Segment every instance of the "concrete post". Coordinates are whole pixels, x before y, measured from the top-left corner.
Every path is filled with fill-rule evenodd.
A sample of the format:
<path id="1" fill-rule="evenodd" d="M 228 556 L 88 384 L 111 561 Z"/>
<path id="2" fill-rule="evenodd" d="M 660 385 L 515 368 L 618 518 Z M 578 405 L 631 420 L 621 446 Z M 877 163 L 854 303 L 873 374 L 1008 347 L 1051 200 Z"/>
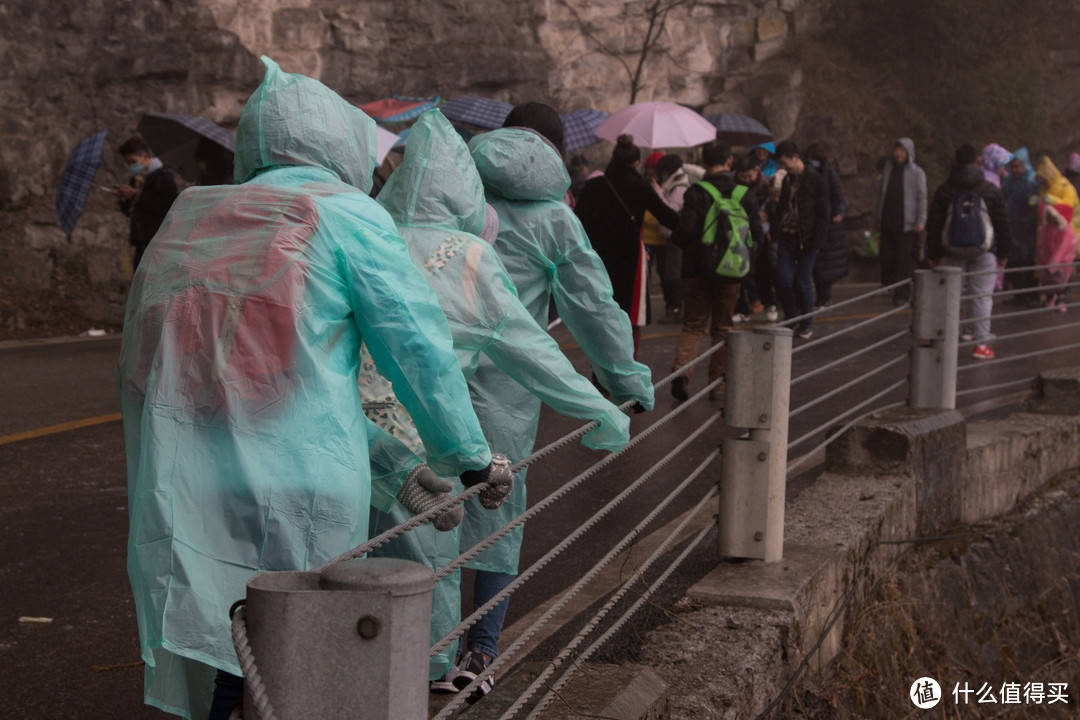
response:
<path id="1" fill-rule="evenodd" d="M 912 324 L 913 344 L 911 351 L 911 372 L 909 388 L 908 406 L 916 408 L 955 409 L 960 304 L 962 274 L 959 268 L 940 267 L 932 270 L 917 270 L 914 275 L 914 308 Z"/>
<path id="2" fill-rule="evenodd" d="M 722 556 L 762 559 L 769 563 L 782 560 L 786 479 L 792 336 L 790 328 L 762 327 L 747 331 L 730 331 L 727 341 L 726 395 L 724 413 L 725 425 L 732 428 L 749 428 L 749 439 L 727 438 L 723 441 L 720 484 L 719 549 Z"/>
<path id="3" fill-rule="evenodd" d="M 246 612 L 248 638 L 257 668 L 278 720 L 322 720 L 364 717 L 373 720 L 428 717 L 428 651 L 434 578 L 429 569 L 414 562 L 385 558 L 364 558 L 340 562 L 322 572 L 277 572 L 258 575 L 248 583 Z M 253 700 L 246 692 L 245 707 L 254 707 Z"/>

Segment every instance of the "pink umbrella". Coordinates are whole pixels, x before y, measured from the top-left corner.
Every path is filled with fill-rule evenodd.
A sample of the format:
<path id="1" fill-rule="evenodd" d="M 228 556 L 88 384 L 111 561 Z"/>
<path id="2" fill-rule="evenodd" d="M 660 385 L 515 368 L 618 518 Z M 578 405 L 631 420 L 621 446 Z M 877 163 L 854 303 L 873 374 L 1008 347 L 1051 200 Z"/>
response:
<path id="1" fill-rule="evenodd" d="M 597 127 L 595 131 L 596 136 L 614 142 L 620 134 L 632 134 L 637 145 L 652 148 L 688 148 L 716 139 L 717 128 L 699 114 L 691 109 L 673 102 L 641 102 L 629 106 L 615 113 Z"/>

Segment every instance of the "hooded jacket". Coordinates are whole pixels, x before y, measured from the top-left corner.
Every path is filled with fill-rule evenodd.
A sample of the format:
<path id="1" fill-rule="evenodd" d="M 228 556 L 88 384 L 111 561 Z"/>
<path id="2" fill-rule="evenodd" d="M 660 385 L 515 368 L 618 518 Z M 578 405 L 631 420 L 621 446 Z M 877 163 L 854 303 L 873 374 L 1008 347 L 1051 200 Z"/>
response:
<path id="1" fill-rule="evenodd" d="M 1010 229 L 1011 240 L 1009 264 L 1013 266 L 1029 265 L 1034 263 L 1035 251 L 1035 238 L 1037 222 L 1037 202 L 1039 194 L 1039 187 L 1027 148 L 1021 147 L 1012 156 L 1024 164 L 1025 172 L 1017 178 L 1009 171 L 1002 181 L 1002 188 Z"/>
<path id="2" fill-rule="evenodd" d="M 423 271 L 447 315 L 456 353 L 475 400 L 474 408 L 486 433 L 506 422 L 506 405 L 480 401 L 498 394 L 478 388 L 475 372 L 482 356 L 523 388 L 562 414 L 600 424 L 581 439 L 587 447 L 612 451 L 622 450 L 629 438 L 629 418 L 601 396 L 588 380 L 577 373 L 551 336 L 533 318 L 520 301 L 509 276 L 493 248 L 477 236 L 483 226 L 485 205 L 483 187 L 465 144 L 449 121 L 437 109 L 425 113 L 411 129 L 403 163 L 392 175 L 378 198 L 397 224 L 415 264 Z M 459 532 L 439 533 L 427 524 L 380 549 L 382 554 L 421 560 L 435 571 L 459 555 Z M 432 621 L 433 645 L 459 623 L 460 597 L 452 583 L 438 582 Z M 495 510 L 483 509 L 475 498 L 468 500 L 465 523 L 470 524 L 481 518 L 487 526 L 509 523 L 518 513 L 503 506 Z M 373 526 L 380 532 L 404 521 L 409 516 L 399 505 L 388 514 L 373 512 Z M 432 679 L 442 674 L 454 661 L 453 647 L 448 647 L 431 667 Z M 509 499 L 510 507 L 524 508 L 525 487 L 518 481 Z M 425 548 L 439 548 L 433 557 Z M 493 450 L 503 451 L 492 439 Z M 409 546 L 404 553 L 398 552 L 401 545 Z"/>
<path id="3" fill-rule="evenodd" d="M 977 190 L 984 201 L 993 229 L 993 243 L 990 249 L 999 259 L 1008 259 L 1011 241 L 1010 230 L 1003 197 L 1000 190 L 986 179 L 980 166 L 973 164 L 953 166 L 946 182 L 935 193 L 930 206 L 926 227 L 927 235 L 927 256 L 933 260 L 939 260 L 947 254 L 943 241 L 943 233 L 953 201 L 962 194 L 971 190 Z"/>
<path id="4" fill-rule="evenodd" d="M 600 383 L 610 392 L 613 404 L 634 401 L 651 410 L 654 399 L 649 368 L 633 360 L 633 344 L 629 320 L 612 299 L 612 289 L 602 262 L 592 249 L 578 219 L 562 200 L 571 180 L 556 149 L 535 132 L 519 128 L 504 128 L 474 137 L 468 145 L 486 192 L 487 201 L 498 211 L 499 231 L 494 247 L 516 287 L 521 301 L 538 325 L 546 324 L 549 302 L 553 298 L 561 319 L 584 351 Z M 484 428 L 492 445 L 516 462 L 532 453 L 539 418 L 540 400 L 488 360 L 481 356 L 472 383 L 474 404 L 502 408 L 505 412 L 496 427 Z M 496 572 L 516 574 L 522 530 L 521 526 L 467 563 L 469 567 Z M 503 524 L 495 514 L 471 514 L 462 529 L 462 548 L 473 546 Z M 514 494 L 502 507 L 519 514 L 525 510 L 524 497 Z M 515 486 L 525 487 L 526 471 L 515 474 Z"/>
<path id="5" fill-rule="evenodd" d="M 128 302 L 118 374 L 127 456 L 130 525 L 128 559 L 146 675 L 146 701 L 168 712 L 204 717 L 209 695 L 198 691 L 195 668 L 210 666 L 239 675 L 227 611 L 257 572 L 314 568 L 367 540 L 369 507 L 369 428 L 356 389 L 361 339 L 414 419 L 432 467 L 448 476 L 487 466 L 491 457 L 455 356 L 446 320 L 428 283 L 412 261 L 388 214 L 368 197 L 375 150 L 374 122 L 316 80 L 285 73 L 265 57 L 266 76 L 243 109 L 237 134 L 236 185 L 193 188 L 181 193 L 135 275 Z"/>
<path id="6" fill-rule="evenodd" d="M 904 232 L 913 232 L 919 227 L 925 227 L 927 220 L 927 200 L 928 194 L 925 173 L 915 162 L 915 148 L 912 139 L 904 137 L 896 141 L 907 151 L 908 160 L 900 170 L 903 174 L 904 206 Z M 885 196 L 891 174 L 897 170 L 891 155 L 883 170 L 882 180 L 875 215 L 880 225 Z"/>

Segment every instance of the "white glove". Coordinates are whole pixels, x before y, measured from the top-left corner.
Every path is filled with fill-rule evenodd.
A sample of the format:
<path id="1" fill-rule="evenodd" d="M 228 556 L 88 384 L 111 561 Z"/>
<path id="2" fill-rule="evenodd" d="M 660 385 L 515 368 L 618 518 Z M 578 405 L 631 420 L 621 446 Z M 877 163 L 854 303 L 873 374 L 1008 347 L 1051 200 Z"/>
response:
<path id="1" fill-rule="evenodd" d="M 440 478 L 425 464 L 419 464 L 413 469 L 397 494 L 397 498 L 408 511 L 414 514 L 420 514 L 451 497 L 453 490 L 453 484 Z M 439 532 L 453 530 L 464 518 L 464 507 L 460 503 L 441 511 L 429 520 Z"/>
<path id="2" fill-rule="evenodd" d="M 502 455 L 493 453 L 491 463 L 484 469 L 467 471 L 460 476 L 463 483 L 467 488 L 482 483 L 488 485 L 478 495 L 481 505 L 487 509 L 495 509 L 499 507 L 510 493 L 513 487 L 513 476 L 510 469 L 509 459 Z"/>

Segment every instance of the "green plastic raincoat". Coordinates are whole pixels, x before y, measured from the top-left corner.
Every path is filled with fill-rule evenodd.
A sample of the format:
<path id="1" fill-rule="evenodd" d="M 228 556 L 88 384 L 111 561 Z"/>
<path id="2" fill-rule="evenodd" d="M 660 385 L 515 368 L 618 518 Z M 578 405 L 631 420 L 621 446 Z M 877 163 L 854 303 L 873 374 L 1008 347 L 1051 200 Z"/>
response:
<path id="1" fill-rule="evenodd" d="M 505 266 L 525 308 L 538 324 L 546 323 L 549 299 L 553 297 L 561 318 L 587 356 L 600 383 L 608 389 L 616 405 L 631 399 L 651 410 L 654 401 L 650 368 L 633 360 L 633 344 L 629 319 L 612 298 L 612 287 L 602 262 L 593 250 L 578 219 L 563 200 L 571 180 L 556 149 L 535 132 L 516 128 L 504 128 L 477 136 L 469 143 L 470 151 L 485 188 L 487 200 L 496 209 L 501 226 L 494 247 Z M 481 358 L 470 384 L 474 405 L 491 446 L 515 463 L 533 452 L 541 400 L 486 358 Z M 470 548 L 526 510 L 525 470 L 516 473 L 513 493 L 499 509 L 491 513 L 472 500 L 466 504 L 466 519 L 462 527 L 462 549 Z M 516 575 L 523 530 L 520 526 L 468 563 L 471 568 Z"/>
<path id="2" fill-rule="evenodd" d="M 520 302 L 508 274 L 492 247 L 475 235 L 481 231 L 485 217 L 484 189 L 464 142 L 443 114 L 435 109 L 423 115 L 411 129 L 403 162 L 377 197 L 396 222 L 416 265 L 424 271 L 448 318 L 457 358 L 473 393 L 483 393 L 472 376 L 482 358 L 492 363 L 518 386 L 566 416 L 600 422 L 581 441 L 590 448 L 614 451 L 622 449 L 629 439 L 629 418 L 601 396 L 588 380 L 578 374 L 550 336 Z M 458 532 L 437 532 L 429 523 L 380 548 L 377 553 L 425 562 L 435 570 L 458 556 Z M 456 626 L 460 618 L 459 576 L 457 572 L 437 583 L 432 624 L 433 644 Z M 392 399 L 376 381 L 360 388 L 367 409 L 369 398 L 377 409 L 368 416 L 398 438 L 409 438 L 408 428 L 398 428 L 404 414 L 394 411 Z M 477 405 L 476 410 L 482 425 L 488 429 L 516 417 L 516 406 Z M 410 514 L 397 502 L 388 512 L 372 511 L 373 534 L 403 522 Z M 432 661 L 431 678 L 441 676 L 451 665 L 455 648 L 449 647 Z M 499 512 L 480 508 L 481 517 Z"/>
<path id="3" fill-rule="evenodd" d="M 433 468 L 447 477 L 488 465 L 491 456 L 475 416 L 441 307 L 384 210 L 368 196 L 375 151 L 375 123 L 316 80 L 285 73 L 265 57 L 266 76 L 242 112 L 237 134 L 236 185 L 188 189 L 178 198 L 134 277 L 127 308 L 118 377 L 126 440 L 130 523 L 128 560 L 146 669 L 146 702 L 188 718 L 209 700 L 195 685 L 209 667 L 241 674 L 230 637 L 228 610 L 255 574 L 265 571 L 312 569 L 367 539 L 369 513 L 368 428 L 356 387 L 362 339 L 415 422 Z"/>

